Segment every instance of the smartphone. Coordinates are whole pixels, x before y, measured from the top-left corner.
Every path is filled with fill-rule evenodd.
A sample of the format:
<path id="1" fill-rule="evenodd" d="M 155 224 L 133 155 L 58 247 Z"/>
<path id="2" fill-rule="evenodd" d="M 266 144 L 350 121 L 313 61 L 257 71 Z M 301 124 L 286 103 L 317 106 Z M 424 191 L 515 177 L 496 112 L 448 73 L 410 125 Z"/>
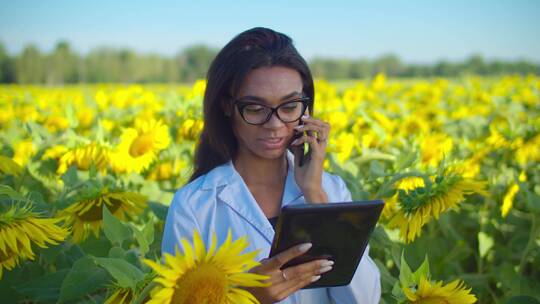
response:
<path id="1" fill-rule="evenodd" d="M 301 149 L 299 164 L 300 167 L 310 159 L 311 151 L 309 144 L 307 142 L 300 146 L 294 146 L 290 145 L 289 148 L 294 155 L 294 150 L 292 149 Z M 308 133 L 304 131 L 304 132 L 294 130 L 296 134 L 295 134 L 291 142 L 291 143 L 298 138 L 302 137 L 305 133 L 306 135 Z M 304 124 L 302 120 L 301 118 L 298 125 L 302 125 Z"/>

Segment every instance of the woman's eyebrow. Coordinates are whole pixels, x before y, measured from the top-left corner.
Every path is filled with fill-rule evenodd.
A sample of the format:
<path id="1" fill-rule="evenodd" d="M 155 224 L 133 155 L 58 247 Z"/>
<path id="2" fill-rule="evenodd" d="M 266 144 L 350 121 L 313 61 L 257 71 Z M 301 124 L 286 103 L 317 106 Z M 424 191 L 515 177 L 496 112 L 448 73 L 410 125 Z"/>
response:
<path id="1" fill-rule="evenodd" d="M 239 100 L 250 100 L 257 101 L 265 103 L 267 103 L 267 100 L 264 98 L 257 96 L 249 95 L 244 96 L 237 99 Z M 302 95 L 302 93 L 300 92 L 295 91 L 286 95 L 281 98 L 281 101 L 283 101 L 295 96 Z"/>

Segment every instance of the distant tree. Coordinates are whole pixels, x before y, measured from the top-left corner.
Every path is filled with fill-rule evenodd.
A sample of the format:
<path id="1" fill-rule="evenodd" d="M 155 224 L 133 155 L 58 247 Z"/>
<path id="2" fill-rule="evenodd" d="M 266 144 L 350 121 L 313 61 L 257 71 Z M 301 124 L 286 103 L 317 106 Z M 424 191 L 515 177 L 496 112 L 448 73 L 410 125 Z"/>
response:
<path id="1" fill-rule="evenodd" d="M 372 68 L 370 63 L 368 60 L 364 60 L 360 59 L 362 60 L 357 60 L 352 62 L 351 64 L 350 71 L 350 78 L 356 79 L 361 78 L 370 77 L 371 75 L 371 70 Z"/>
<path id="2" fill-rule="evenodd" d="M 69 44 L 65 41 L 60 41 L 56 46 L 52 54 L 46 57 L 46 62 L 45 81 L 49 84 L 54 84 L 73 83 L 79 81 L 78 64 L 78 56 L 71 51 Z"/>
<path id="3" fill-rule="evenodd" d="M 59 84 L 81 82 L 85 83 L 112 82 L 133 83 L 166 82 L 192 82 L 197 79 L 205 78 L 207 70 L 218 50 L 202 45 L 195 45 L 181 50 L 176 56 L 168 57 L 155 54 L 142 54 L 126 48 L 120 49 L 101 47 L 93 50 L 83 57 L 73 51 L 67 41 L 59 41 L 50 54 L 42 54 L 36 46 L 28 45 L 17 55 L 10 56 L 1 42 L 0 45 L 0 82 L 36 83 Z M 499 60 L 488 62 L 480 55 L 474 55 L 460 62 L 439 61 L 433 64 L 404 64 L 396 55 L 388 54 L 371 60 L 365 59 L 346 59 L 317 57 L 308 62 L 314 77 L 332 80 L 339 79 L 354 79 L 370 77 L 378 73 L 384 73 L 393 77 L 454 77 L 464 74 L 495 75 L 514 73 L 523 75 L 530 74 L 540 75 L 540 65 L 525 60 L 513 61 L 503 61 Z"/>
<path id="4" fill-rule="evenodd" d="M 402 66 L 400 59 L 396 56 L 392 54 L 388 54 L 380 57 L 375 60 L 372 66 L 372 74 L 384 73 L 391 76 L 395 76 L 399 75 L 403 67 Z"/>
<path id="5" fill-rule="evenodd" d="M 126 49 L 121 49 L 116 55 L 118 63 L 118 69 L 117 73 L 118 79 L 116 80 L 125 83 L 131 82 L 135 82 L 138 80 L 136 75 L 138 59 L 136 54 L 132 50 Z"/>
<path id="6" fill-rule="evenodd" d="M 9 55 L 6 50 L 3 44 L 3 43 L 0 42 L 0 83 L 10 83 L 15 81 L 15 77 L 14 64 L 13 60 Z"/>
<path id="7" fill-rule="evenodd" d="M 120 72 L 120 61 L 116 51 L 110 48 L 100 48 L 92 51 L 88 54 L 85 60 L 85 64 L 86 76 L 89 82 L 118 82 L 120 78 L 119 74 Z"/>
<path id="8" fill-rule="evenodd" d="M 189 47 L 181 52 L 176 56 L 176 60 L 177 66 L 179 70 L 179 76 L 181 81 L 191 82 L 197 79 L 201 78 L 205 78 L 206 73 L 213 58 L 217 55 L 217 51 L 203 45 L 194 45 L 196 46 Z"/>
<path id="9" fill-rule="evenodd" d="M 477 54 L 470 57 L 465 61 L 464 65 L 464 71 L 467 73 L 485 75 L 487 71 L 486 70 L 486 66 L 484 60 L 482 56 Z"/>
<path id="10" fill-rule="evenodd" d="M 45 79 L 45 73 L 44 59 L 42 55 L 38 49 L 35 45 L 27 45 L 23 50 L 21 54 L 16 58 L 15 63 L 15 67 L 16 79 L 18 83 L 43 83 Z"/>
<path id="11" fill-rule="evenodd" d="M 446 61 L 441 61 L 436 64 L 435 65 L 433 69 L 433 74 L 439 76 L 449 77 L 450 76 L 456 76 L 458 72 L 458 70 L 455 65 L 450 63 Z"/>

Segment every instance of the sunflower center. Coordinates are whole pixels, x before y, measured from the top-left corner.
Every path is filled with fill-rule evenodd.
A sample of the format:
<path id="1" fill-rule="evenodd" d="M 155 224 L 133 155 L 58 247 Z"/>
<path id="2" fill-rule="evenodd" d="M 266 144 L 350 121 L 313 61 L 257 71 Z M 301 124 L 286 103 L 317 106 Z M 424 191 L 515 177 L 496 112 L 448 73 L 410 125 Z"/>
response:
<path id="1" fill-rule="evenodd" d="M 104 201 L 100 205 L 99 203 L 92 201 L 87 202 L 94 205 L 83 213 L 79 215 L 79 219 L 85 222 L 92 222 L 102 220 L 103 211 L 103 207 Z M 122 202 L 118 200 L 113 198 L 109 198 L 110 205 L 106 206 L 112 214 L 121 206 Z"/>
<path id="2" fill-rule="evenodd" d="M 227 278 L 225 273 L 213 264 L 204 263 L 206 264 L 201 264 L 195 268 L 187 272 L 178 280 L 171 300 L 171 304 L 185 304 L 190 303 L 213 304 L 219 304 L 225 302 L 228 289 Z"/>
<path id="3" fill-rule="evenodd" d="M 143 155 L 152 149 L 152 147 L 154 139 L 153 135 L 150 133 L 146 133 L 140 136 L 139 136 L 134 140 L 133 141 L 130 146 L 129 152 L 131 156 L 136 157 Z"/>

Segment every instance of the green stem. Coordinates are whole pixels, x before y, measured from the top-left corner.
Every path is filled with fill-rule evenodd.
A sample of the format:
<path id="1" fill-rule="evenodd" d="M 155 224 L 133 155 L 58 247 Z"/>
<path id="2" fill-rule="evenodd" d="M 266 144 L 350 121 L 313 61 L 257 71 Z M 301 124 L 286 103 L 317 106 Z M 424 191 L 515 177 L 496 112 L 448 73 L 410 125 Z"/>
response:
<path id="1" fill-rule="evenodd" d="M 533 248 L 538 232 L 537 233 L 538 227 L 538 223 L 536 215 L 532 214 L 532 223 L 528 241 L 521 258 L 519 266 L 519 273 L 523 274 L 524 272 L 526 261 L 528 255 L 530 250 Z"/>

